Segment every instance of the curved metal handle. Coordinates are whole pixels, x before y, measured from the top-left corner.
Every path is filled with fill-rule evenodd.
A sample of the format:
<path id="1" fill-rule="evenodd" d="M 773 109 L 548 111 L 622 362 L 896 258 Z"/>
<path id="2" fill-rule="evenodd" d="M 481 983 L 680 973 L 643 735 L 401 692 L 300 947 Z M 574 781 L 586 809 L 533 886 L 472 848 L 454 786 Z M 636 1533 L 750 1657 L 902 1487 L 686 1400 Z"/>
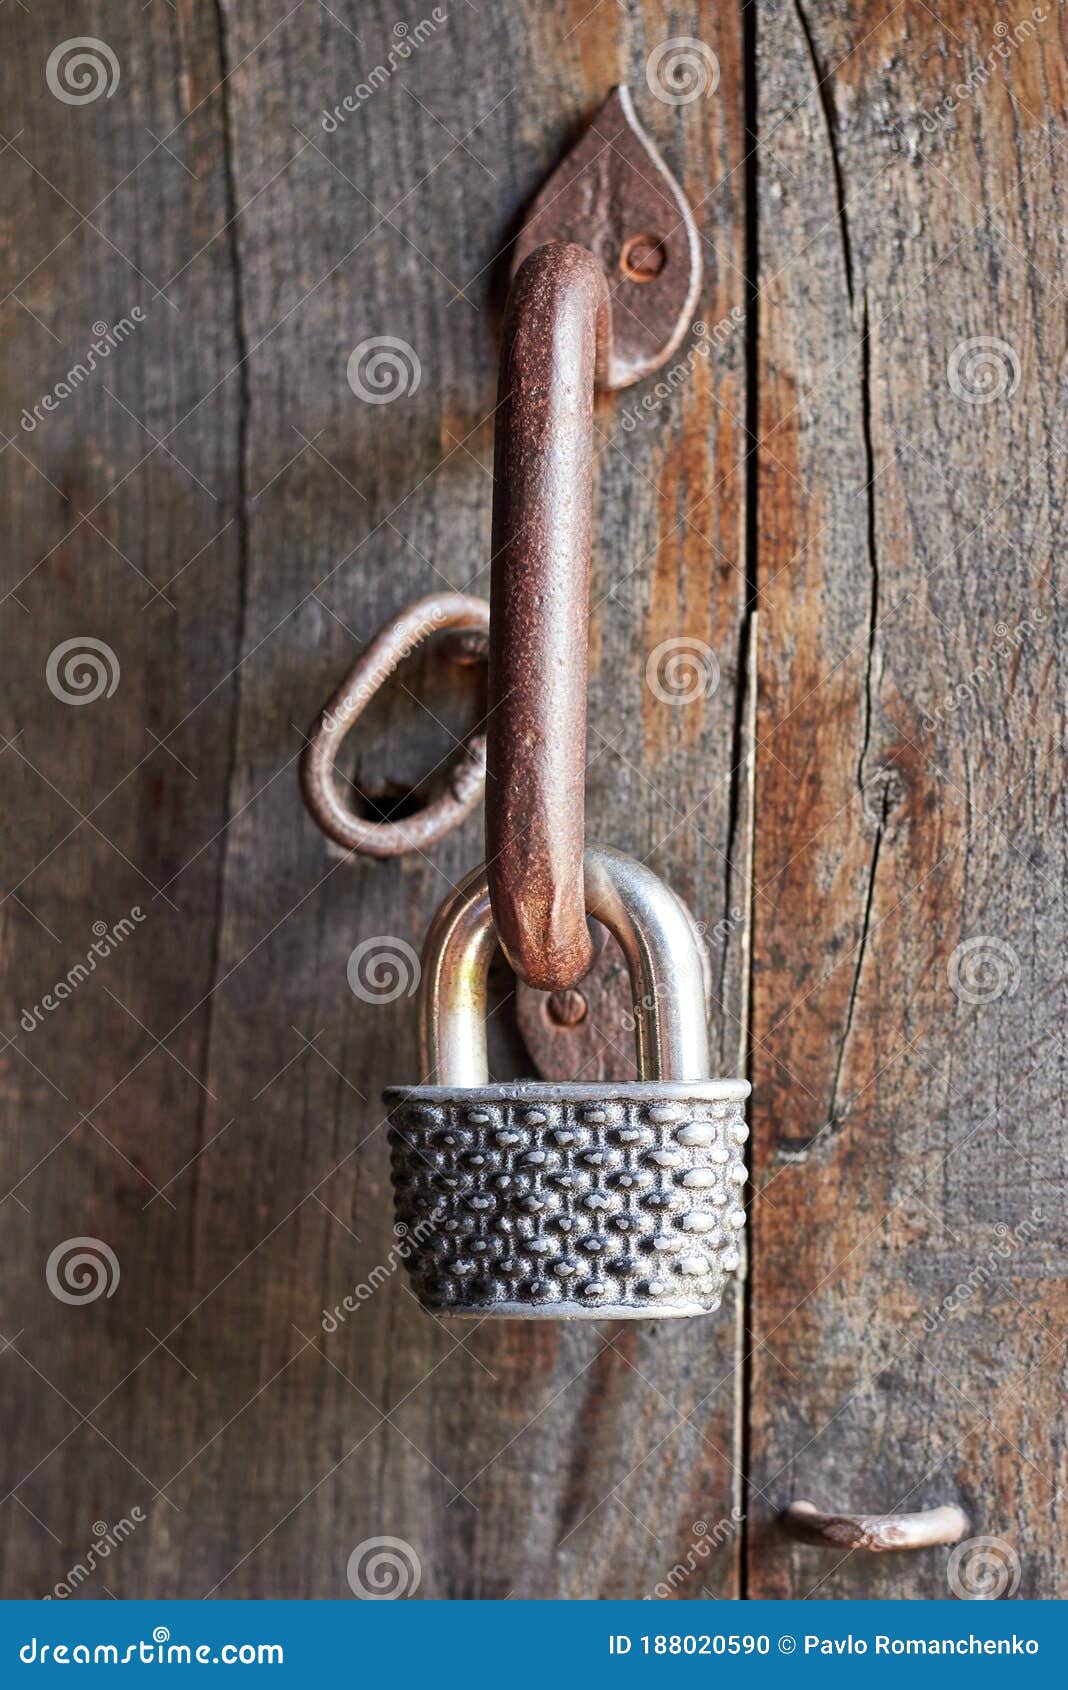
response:
<path id="1" fill-rule="evenodd" d="M 595 960 L 584 909 L 583 874 L 589 567 L 591 533 L 594 387 L 613 389 L 633 383 L 661 366 L 681 341 L 695 308 L 701 277 L 700 245 L 692 213 L 658 151 L 638 125 L 628 91 L 615 88 L 585 134 L 540 193 L 520 234 L 503 335 L 496 426 L 491 601 L 486 851 L 493 915 L 503 950 L 518 977 L 531 987 L 560 992 L 578 985 Z"/>
<path id="2" fill-rule="evenodd" d="M 880 1515 L 823 1512 L 807 1500 L 796 1500 L 789 1505 L 781 1518 L 785 1527 L 798 1541 L 824 1547 L 866 1550 L 876 1552 L 956 1544 L 969 1530 L 968 1518 L 957 1505 L 945 1505 L 921 1512 Z"/>
<path id="3" fill-rule="evenodd" d="M 503 951 L 517 976 L 544 990 L 575 986 L 593 964 L 593 948 L 586 922 L 583 888 L 589 569 L 592 516 L 593 403 L 595 378 L 603 371 L 610 330 L 608 287 L 602 269 L 588 249 L 558 242 L 538 248 L 523 262 L 510 291 L 502 344 L 495 449 L 487 751 L 486 857 L 494 920 Z"/>

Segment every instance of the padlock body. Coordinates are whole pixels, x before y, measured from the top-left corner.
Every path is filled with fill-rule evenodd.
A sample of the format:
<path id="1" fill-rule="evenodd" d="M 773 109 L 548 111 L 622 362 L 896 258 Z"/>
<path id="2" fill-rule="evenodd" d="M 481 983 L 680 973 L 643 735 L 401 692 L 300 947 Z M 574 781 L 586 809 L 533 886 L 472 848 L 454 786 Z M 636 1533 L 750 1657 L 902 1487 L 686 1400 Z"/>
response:
<path id="1" fill-rule="evenodd" d="M 742 1245 L 746 1081 L 637 1081 L 613 1086 L 527 1082 L 462 1089 L 439 1086 L 392 1088 L 386 1093 L 398 1231 L 402 1233 L 407 1267 L 421 1304 L 438 1315 L 607 1319 L 679 1317 L 711 1313 L 719 1306 L 727 1280 L 740 1264 Z"/>

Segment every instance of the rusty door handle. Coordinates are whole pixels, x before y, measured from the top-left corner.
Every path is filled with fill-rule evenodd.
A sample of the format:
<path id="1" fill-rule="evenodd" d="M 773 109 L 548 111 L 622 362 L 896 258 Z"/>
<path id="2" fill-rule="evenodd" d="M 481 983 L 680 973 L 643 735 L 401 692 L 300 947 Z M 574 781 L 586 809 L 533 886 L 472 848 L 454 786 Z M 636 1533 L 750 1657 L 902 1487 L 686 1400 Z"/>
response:
<path id="1" fill-rule="evenodd" d="M 441 594 L 400 611 L 360 656 L 314 728 L 302 762 L 303 797 L 318 826 L 339 846 L 381 858 L 427 848 L 467 817 L 486 783 L 486 856 L 494 921 L 502 948 L 517 975 L 530 986 L 559 991 L 577 985 L 593 963 L 583 884 L 588 615 L 595 390 L 629 386 L 662 366 L 682 341 L 696 305 L 702 272 L 696 224 L 681 190 L 635 116 L 628 89 L 616 87 L 537 198 L 520 233 L 503 336 L 496 429 L 487 732 L 471 736 L 452 769 L 448 790 L 414 816 L 395 822 L 375 822 L 355 814 L 335 784 L 334 765 L 341 744 L 374 692 L 418 641 L 443 626 L 485 633 L 485 605 L 462 594 Z"/>
<path id="2" fill-rule="evenodd" d="M 503 949 L 515 972 L 536 988 L 572 987 L 594 961 L 583 892 L 584 811 L 594 384 L 605 379 L 611 308 L 605 274 L 590 250 L 572 243 L 540 246 L 522 264 L 509 295 L 501 356 L 496 430 L 491 590 L 491 645 L 488 687 L 486 854 L 494 922 Z"/>
<path id="3" fill-rule="evenodd" d="M 493 917 L 501 946 L 516 975 L 531 987 L 558 991 L 576 986 L 594 962 L 584 902 L 583 873 L 588 621 L 595 390 L 624 387 L 661 366 L 680 342 L 696 303 L 702 272 L 694 220 L 680 189 L 637 122 L 625 87 L 613 91 L 584 137 L 543 189 L 520 236 L 503 337 L 496 422 L 487 751 L 486 857 Z"/>
<path id="4" fill-rule="evenodd" d="M 877 1552 L 957 1544 L 969 1529 L 968 1518 L 957 1505 L 945 1505 L 919 1512 L 879 1515 L 823 1512 L 807 1500 L 794 1500 L 781 1516 L 786 1530 L 799 1541 L 816 1546 Z"/>

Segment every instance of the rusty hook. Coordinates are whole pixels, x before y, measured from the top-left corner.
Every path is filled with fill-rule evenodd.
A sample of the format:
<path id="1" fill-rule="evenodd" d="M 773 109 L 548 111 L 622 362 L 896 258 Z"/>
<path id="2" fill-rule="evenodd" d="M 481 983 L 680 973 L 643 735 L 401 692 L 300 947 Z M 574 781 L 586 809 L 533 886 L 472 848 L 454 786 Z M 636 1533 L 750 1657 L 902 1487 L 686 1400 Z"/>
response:
<path id="1" fill-rule="evenodd" d="M 878 1552 L 957 1544 L 970 1527 L 967 1518 L 958 1505 L 950 1504 L 919 1512 L 880 1515 L 824 1512 L 807 1500 L 794 1500 L 784 1512 L 782 1520 L 787 1531 L 799 1541 L 821 1547 Z"/>
<path id="2" fill-rule="evenodd" d="M 538 199 L 519 240 L 519 263 L 508 301 L 502 342 L 495 447 L 487 761 L 486 856 L 493 916 L 500 944 L 516 974 L 531 987 L 557 991 L 576 986 L 591 967 L 594 954 L 585 914 L 582 865 L 585 842 L 585 762 L 594 389 L 627 386 L 661 365 L 679 343 L 696 303 L 701 270 L 692 213 L 658 153 L 638 126 L 626 88 L 617 88 Z"/>
<path id="3" fill-rule="evenodd" d="M 479 802 L 485 781 L 485 735 L 472 734 L 451 767 L 446 789 L 415 815 L 394 823 L 374 822 L 356 815 L 343 799 L 335 781 L 335 763 L 342 742 L 372 698 L 405 657 L 434 633 L 450 632 L 457 660 L 467 662 L 484 655 L 490 611 L 485 600 L 456 593 L 441 593 L 422 598 L 395 615 L 361 653 L 319 717 L 301 760 L 301 784 L 306 806 L 321 830 L 339 846 L 381 859 L 428 848 L 459 824 Z"/>
<path id="4" fill-rule="evenodd" d="M 592 515 L 593 400 L 595 375 L 604 371 L 609 331 L 609 298 L 604 273 L 590 252 L 575 244 L 550 244 L 537 249 L 522 265 L 509 296 L 502 347 L 496 436 L 487 751 L 486 856 L 494 921 L 500 943 L 515 972 L 531 985 L 549 990 L 575 985 L 594 960 L 585 909 L 582 863 L 585 840 L 585 767 L 589 568 Z"/>
<path id="5" fill-rule="evenodd" d="M 463 594 L 437 594 L 400 612 L 363 652 L 319 719 L 305 752 L 301 774 L 305 802 L 317 823 L 338 846 L 381 858 L 430 847 L 468 815 L 487 780 L 486 853 L 494 920 L 502 947 L 517 974 L 530 986 L 563 991 L 580 981 L 593 963 L 583 887 L 585 753 L 594 391 L 630 385 L 660 367 L 681 342 L 695 306 L 702 275 L 696 227 L 685 198 L 635 117 L 628 90 L 616 87 L 535 201 L 517 243 L 516 272 L 504 326 L 496 435 L 488 733 L 471 737 L 453 766 L 447 790 L 415 816 L 389 824 L 354 815 L 335 784 L 334 764 L 341 744 L 372 695 L 415 644 L 438 629 L 461 629 L 466 659 L 483 651 L 489 607 Z"/>

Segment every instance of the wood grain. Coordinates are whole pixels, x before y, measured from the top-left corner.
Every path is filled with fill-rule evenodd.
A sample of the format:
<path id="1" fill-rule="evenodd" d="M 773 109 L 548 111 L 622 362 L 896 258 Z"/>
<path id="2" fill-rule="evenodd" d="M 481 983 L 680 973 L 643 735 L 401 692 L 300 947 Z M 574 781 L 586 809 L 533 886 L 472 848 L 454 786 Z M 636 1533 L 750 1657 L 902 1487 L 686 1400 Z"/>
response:
<path id="1" fill-rule="evenodd" d="M 788 1541 L 776 1515 L 793 1498 L 864 1513 L 956 1502 L 1019 1563 L 1019 1596 L 1063 1595 L 1063 1025 L 1064 855 L 1062 682 L 1064 25 L 1060 6 L 976 18 L 963 5 L 753 4 L 460 4 L 430 29 L 373 1 L 262 0 L 130 10 L 44 1 L 3 10 L 3 397 L 5 896 L 0 930 L 4 1437 L 0 1593 L 13 1598 L 52 1592 L 116 1522 L 136 1528 L 75 1595 L 346 1597 L 348 1556 L 367 1538 L 402 1538 L 420 1558 L 419 1597 L 947 1596 L 949 1553 L 837 1555 Z M 587 807 L 592 837 L 644 857 L 689 901 L 713 948 L 716 1063 L 755 1080 L 751 1279 L 717 1320 L 669 1325 L 438 1324 L 420 1313 L 396 1266 L 380 1090 L 417 1077 L 412 999 L 363 1002 L 347 986 L 349 953 L 368 937 L 418 947 L 434 905 L 482 853 L 480 817 L 425 858 L 350 862 L 330 852 L 300 806 L 295 765 L 311 718 L 385 617 L 432 588 L 488 589 L 496 349 L 511 241 L 531 198 L 620 79 L 696 210 L 706 271 L 700 319 L 671 376 L 599 402 Z M 479 683 L 427 654 L 366 712 L 345 769 L 370 813 L 412 806 L 482 708 Z M 59 1243 L 102 1239 L 121 1269 L 112 1295 L 73 1305 L 50 1293 L 45 1267 Z M 120 72 L 109 94 L 71 104 L 49 86 L 49 55 L 74 33 L 104 39 Z M 362 401 L 346 376 L 353 350 L 383 335 L 410 347 L 408 390 L 388 405 Z M 72 706 L 46 678 L 57 646 L 98 640 L 111 693 Z M 704 93 L 678 104 L 649 85 L 650 54 L 679 38 L 703 41 Z M 646 672 L 682 636 L 719 676 L 685 707 L 663 701 Z M 526 1063 L 502 970 L 493 1042 L 501 1078 Z M 131 930 L 52 1010 L 40 1004 L 121 920 Z M 142 316 L 98 368 L 70 382 L 97 329 Z M 352 1315 L 330 1313 L 373 1275 L 377 1288 Z"/>
<path id="2" fill-rule="evenodd" d="M 307 725 L 364 640 L 403 603 L 440 585 L 487 590 L 497 332 L 510 243 L 523 208 L 615 81 L 630 80 L 645 120 L 697 206 L 708 272 L 703 315 L 732 329 L 716 361 L 692 353 L 693 375 L 624 428 L 617 397 L 599 406 L 589 809 L 594 836 L 650 859 L 708 924 L 722 999 L 716 1054 L 728 1073 L 742 1062 L 742 953 L 746 810 L 736 776 L 745 577 L 741 24 L 737 11 L 458 6 L 354 112 L 322 122 L 398 42 L 389 8 L 304 2 L 138 13 L 121 40 L 109 17 L 95 20 L 123 67 L 113 98 L 70 108 L 48 94 L 40 67 L 72 25 L 55 7 L 3 19 L 18 47 L 7 59 L 26 152 L 82 208 L 110 189 L 111 236 L 174 295 L 122 350 L 123 399 L 211 484 L 216 505 L 161 450 L 104 503 L 101 520 L 137 497 L 128 525 L 113 534 L 158 584 L 186 563 L 212 519 L 226 532 L 175 584 L 176 608 L 142 612 L 106 540 L 79 532 L 65 592 L 43 605 L 65 498 L 91 502 L 145 449 L 134 423 L 93 388 L 33 443 L 57 493 L 7 449 L 23 562 L 29 648 L 11 691 L 18 815 L 34 816 L 32 836 L 15 840 L 23 906 L 8 902 L 12 1045 L 4 1058 L 17 1178 L 113 1086 L 98 1123 L 127 1159 L 83 1127 L 20 1187 L 9 1242 L 18 1290 L 3 1322 L 29 1360 L 5 1354 L 20 1432 L 9 1445 L 7 1594 L 47 1590 L 92 1542 L 92 1526 L 144 1507 L 147 1521 L 94 1578 L 118 1595 L 346 1597 L 349 1553 L 370 1536 L 406 1539 L 422 1561 L 421 1596 L 641 1596 L 682 1563 L 673 1594 L 738 1592 L 740 1471 L 738 1309 L 682 1329 L 506 1324 L 448 1330 L 420 1313 L 399 1272 L 331 1333 L 322 1316 L 392 1257 L 382 1085 L 417 1078 L 412 1001 L 357 1002 L 345 971 L 357 940 L 387 934 L 417 947 L 436 902 L 481 855 L 480 817 L 428 857 L 381 864 L 332 855 L 300 807 L 295 764 Z M 406 803 L 478 711 L 476 680 L 458 695 L 430 657 L 367 713 L 347 770 L 370 804 Z M 44 1032 L 18 1033 L 19 994 L 55 976 L 97 912 L 123 914 L 141 882 L 88 826 L 41 868 L 68 814 L 20 762 L 20 747 L 85 808 L 123 778 L 99 825 L 171 899 Z M 114 697 L 79 711 L 50 699 L 41 676 L 51 646 L 72 631 L 107 637 L 123 659 Z M 50 1243 L 78 1233 L 110 1241 L 123 1268 L 116 1296 L 77 1309 L 56 1304 L 42 1281 Z M 655 99 L 644 83 L 649 51 L 673 35 L 706 36 L 721 65 L 720 95 L 681 107 Z M 643 683 L 648 654 L 680 632 L 704 643 L 719 660 L 719 689 L 684 709 L 656 700 Z M 420 364 L 419 386 L 393 404 L 362 404 L 345 378 L 352 349 L 381 334 L 408 342 Z M 46 258 L 24 302 L 70 338 L 102 296 L 91 276 Z M 28 268 L 75 218 L 38 183 L 55 235 L 11 212 Z M 42 332 L 8 301 L 19 412 Z M 100 236 L 81 233 L 89 264 L 127 272 Z M 163 736 L 192 711 L 187 725 L 135 773 L 149 724 Z M 154 143 L 145 125 L 168 142 L 124 187 L 114 185 Z M 52 1450 L 79 1413 L 113 1390 L 97 1415 Z M 106 985 L 160 1037 L 160 1048 L 108 998 Z M 60 934 L 54 962 L 33 917 Z M 86 400 L 118 438 L 90 430 Z M 53 1402 L 34 1364 L 72 1399 Z M 24 1058 L 64 1085 L 68 1104 Z"/>
<path id="3" fill-rule="evenodd" d="M 750 1589 L 755 1596 L 946 1596 L 949 1550 L 876 1557 L 789 1545 L 772 1520 L 795 1495 L 835 1510 L 894 1511 L 954 1502 L 1021 1562 L 1020 1595 L 1051 1596 L 1064 1587 L 1056 1499 L 1063 1482 L 1063 1141 L 1057 1127 L 1063 1027 L 1055 1006 L 1062 974 L 1064 883 L 1057 550 L 1066 486 L 1049 384 L 1065 353 L 1061 302 L 1064 91 L 1062 13 L 1019 32 L 962 6 L 887 11 L 764 0 L 759 9 L 760 396 L 760 677 L 754 937 L 755 1154 Z"/>
<path id="4" fill-rule="evenodd" d="M 121 69 L 114 94 L 77 107 L 54 97 L 45 80 L 49 52 L 75 30 L 69 8 L 53 5 L 4 15 L 5 204 L 3 477 L 9 521 L 4 566 L 5 901 L 3 905 L 4 1417 L 2 1579 L 5 1594 L 39 1598 L 54 1587 L 94 1542 L 93 1526 L 145 1511 L 146 1524 L 86 1594 L 178 1593 L 171 1523 L 181 1518 L 154 1495 L 206 1428 L 180 1394 L 184 1363 L 157 1345 L 197 1297 L 197 1239 L 167 1185 L 214 1129 L 218 1107 L 205 1091 L 230 758 L 233 751 L 241 589 L 238 481 L 239 396 L 231 255 L 215 235 L 230 214 L 219 132 L 219 43 L 210 12 L 175 20 L 166 8 L 87 18 L 85 33 L 105 34 Z M 83 1234 L 105 1240 L 121 1266 L 114 1296 L 66 1307 L 48 1292 L 45 1265 L 55 1245 Z M 102 640 L 113 694 L 72 707 L 45 681 L 49 656 L 62 641 Z M 122 920 L 134 930 L 36 1026 L 31 1011 Z M 97 330 L 125 320 L 135 326 L 94 370 L 66 384 L 67 372 L 86 361 Z M 20 419 L 62 382 L 70 390 L 28 430 Z"/>

